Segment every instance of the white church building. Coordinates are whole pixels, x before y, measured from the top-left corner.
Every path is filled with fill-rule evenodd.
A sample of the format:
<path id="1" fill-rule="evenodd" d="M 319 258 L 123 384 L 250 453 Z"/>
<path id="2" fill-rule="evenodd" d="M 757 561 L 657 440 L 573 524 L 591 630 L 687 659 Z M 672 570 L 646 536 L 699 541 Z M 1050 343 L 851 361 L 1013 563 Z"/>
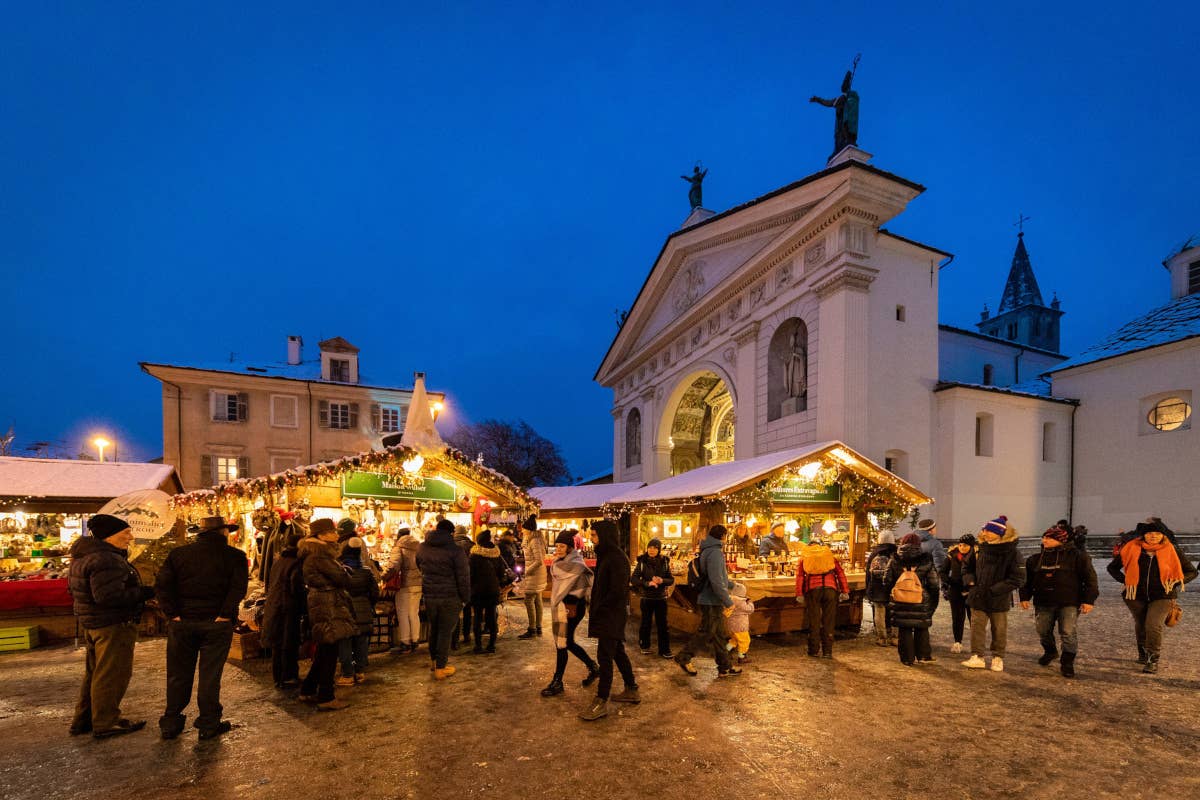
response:
<path id="1" fill-rule="evenodd" d="M 681 228 L 668 236 L 594 379 L 613 390 L 613 481 L 651 483 L 698 467 L 836 439 L 845 443 L 935 497 L 936 504 L 921 511 L 937 519 L 942 538 L 955 538 L 1001 513 L 1027 534 L 1067 516 L 1099 533 L 1126 527 L 1153 513 L 1184 530 L 1200 530 L 1195 492 L 1200 453 L 1190 428 L 1191 391 L 1200 391 L 1200 340 L 1191 338 L 1111 356 L 1082 354 L 1071 360 L 1059 352 L 1060 302 L 1044 304 L 1021 236 L 997 315 L 984 312 L 975 332 L 938 323 L 938 271 L 952 260 L 950 253 L 892 232 L 888 228 L 925 187 L 871 165 L 870 155 L 851 145 L 831 159 L 826 169 L 720 214 L 696 207 Z M 1177 299 L 1197 334 L 1200 274 L 1196 248 L 1170 262 Z M 1185 404 L 1188 416 L 1168 437 L 1162 427 L 1141 430 L 1137 416 L 1166 398 Z M 1144 492 L 1154 480 L 1138 468 L 1169 453 L 1169 479 Z M 1143 444 L 1125 470 L 1111 452 L 1127 434 Z M 1169 359 L 1171 380 L 1153 382 L 1162 359 Z"/>

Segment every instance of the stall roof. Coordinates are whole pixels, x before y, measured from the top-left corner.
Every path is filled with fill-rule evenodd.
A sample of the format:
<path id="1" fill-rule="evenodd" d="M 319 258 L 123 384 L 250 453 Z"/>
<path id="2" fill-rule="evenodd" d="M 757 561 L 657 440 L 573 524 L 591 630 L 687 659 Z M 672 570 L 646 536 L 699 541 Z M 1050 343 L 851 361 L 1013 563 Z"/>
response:
<path id="1" fill-rule="evenodd" d="M 529 494 L 541 503 L 542 514 L 558 510 L 571 510 L 597 508 L 611 500 L 615 496 L 625 492 L 630 492 L 644 485 L 641 481 L 603 484 L 571 486 L 536 487 L 529 490 Z"/>
<path id="2" fill-rule="evenodd" d="M 615 496 L 607 502 L 631 504 L 700 498 L 731 492 L 744 487 L 784 467 L 829 453 L 852 470 L 870 479 L 878 481 L 884 478 L 899 483 L 907 500 L 919 504 L 930 503 L 932 499 L 914 487 L 863 456 L 839 441 L 834 440 L 750 458 L 706 466 Z"/>
<path id="3" fill-rule="evenodd" d="M 176 491 L 182 488 L 173 466 L 164 464 L 116 462 L 98 462 L 77 460 L 0 457 L 0 497 L 111 499 L 133 491 L 160 488 L 171 480 Z"/>

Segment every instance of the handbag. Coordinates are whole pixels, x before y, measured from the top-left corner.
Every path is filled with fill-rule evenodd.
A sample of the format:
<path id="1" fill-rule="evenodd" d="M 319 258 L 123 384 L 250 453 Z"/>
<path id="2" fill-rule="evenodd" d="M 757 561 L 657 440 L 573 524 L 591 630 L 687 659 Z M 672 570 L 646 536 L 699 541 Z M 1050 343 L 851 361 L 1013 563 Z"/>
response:
<path id="1" fill-rule="evenodd" d="M 567 595 L 563 600 L 563 603 L 566 608 L 566 617 L 569 619 L 574 619 L 580 616 L 580 599 L 571 595 Z"/>
<path id="2" fill-rule="evenodd" d="M 1173 599 L 1171 607 L 1168 611 L 1164 623 L 1166 627 L 1174 627 L 1180 622 L 1183 615 L 1182 607 Z"/>

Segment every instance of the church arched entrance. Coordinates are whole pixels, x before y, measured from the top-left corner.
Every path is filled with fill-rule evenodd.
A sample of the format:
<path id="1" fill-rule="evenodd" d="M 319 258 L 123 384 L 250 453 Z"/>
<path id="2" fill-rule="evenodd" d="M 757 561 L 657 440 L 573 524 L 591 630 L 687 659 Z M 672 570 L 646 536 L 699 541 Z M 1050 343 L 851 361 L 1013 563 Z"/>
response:
<path id="1" fill-rule="evenodd" d="M 671 475 L 677 475 L 705 465 L 728 462 L 734 460 L 734 399 L 724 379 L 713 371 L 703 371 L 693 376 L 680 396 L 670 416 L 669 438 Z"/>

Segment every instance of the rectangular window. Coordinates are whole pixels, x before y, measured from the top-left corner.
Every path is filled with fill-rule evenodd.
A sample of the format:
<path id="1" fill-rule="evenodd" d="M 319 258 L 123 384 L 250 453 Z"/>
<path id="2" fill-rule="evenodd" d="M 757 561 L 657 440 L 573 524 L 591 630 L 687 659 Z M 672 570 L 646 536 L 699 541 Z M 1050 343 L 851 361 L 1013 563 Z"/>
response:
<path id="1" fill-rule="evenodd" d="M 1189 264 L 1188 279 L 1188 294 L 1200 293 L 1200 260 Z"/>
<path id="2" fill-rule="evenodd" d="M 1055 453 L 1056 446 L 1055 437 L 1055 423 L 1049 422 L 1043 423 L 1042 438 L 1042 462 L 1053 462 L 1056 460 Z"/>
<path id="3" fill-rule="evenodd" d="M 329 364 L 329 380 L 337 382 L 350 382 L 350 364 L 349 360 L 343 359 L 330 359 Z"/>
<path id="4" fill-rule="evenodd" d="M 298 428 L 298 397 L 289 395 L 270 395 L 271 423 L 272 427 Z"/>
<path id="5" fill-rule="evenodd" d="M 329 408 L 329 427 L 337 429 L 348 429 L 350 426 L 350 408 L 349 404 L 341 403 L 330 403 Z"/>
<path id="6" fill-rule="evenodd" d="M 900 322 L 906 321 L 906 311 L 905 306 L 901 305 L 896 305 L 896 320 Z"/>
<path id="7" fill-rule="evenodd" d="M 1008 340 L 1015 340 L 1017 336 L 1017 323 L 1008 323 L 1006 335 Z"/>
<path id="8" fill-rule="evenodd" d="M 990 386 L 994 384 L 994 366 L 990 364 L 985 364 L 983 368 L 983 385 Z"/>
<path id="9" fill-rule="evenodd" d="M 993 415 L 985 413 L 976 415 L 975 438 L 975 456 L 988 457 L 993 456 Z"/>
<path id="10" fill-rule="evenodd" d="M 895 473 L 896 469 L 896 458 L 888 456 L 890 457 L 885 457 L 885 469 L 890 472 Z"/>
<path id="11" fill-rule="evenodd" d="M 214 456 L 213 461 L 215 472 L 214 478 L 217 483 L 236 480 L 241 478 L 249 477 L 249 466 L 247 457 L 229 456 Z"/>
<path id="12" fill-rule="evenodd" d="M 380 422 L 379 431 L 382 433 L 392 433 L 400 431 L 400 409 L 396 406 L 381 406 L 380 411 Z"/>
<path id="13" fill-rule="evenodd" d="M 248 416 L 248 393 L 231 392 L 226 390 L 211 390 L 210 395 L 210 403 L 211 417 L 212 421 L 235 422 L 247 421 Z"/>

